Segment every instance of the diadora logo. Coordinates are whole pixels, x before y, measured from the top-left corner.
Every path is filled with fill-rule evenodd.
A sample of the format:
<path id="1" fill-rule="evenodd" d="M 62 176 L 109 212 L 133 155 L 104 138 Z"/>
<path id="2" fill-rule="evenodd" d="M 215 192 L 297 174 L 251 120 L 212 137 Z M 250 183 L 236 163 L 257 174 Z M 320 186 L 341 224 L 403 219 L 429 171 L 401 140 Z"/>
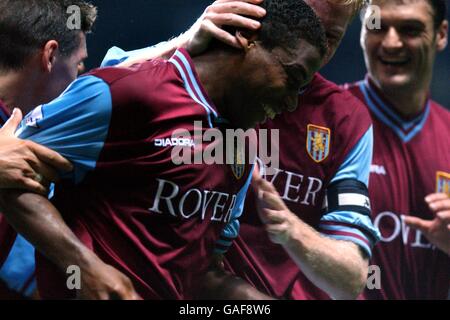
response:
<path id="1" fill-rule="evenodd" d="M 373 164 L 370 169 L 370 173 L 373 173 L 379 175 L 387 175 L 387 173 L 385 167 L 382 165 L 377 165 Z"/>
<path id="2" fill-rule="evenodd" d="M 193 139 L 181 138 L 167 138 L 165 139 L 155 139 L 154 143 L 156 147 L 173 147 L 177 146 L 182 147 L 195 147 L 195 144 Z"/>

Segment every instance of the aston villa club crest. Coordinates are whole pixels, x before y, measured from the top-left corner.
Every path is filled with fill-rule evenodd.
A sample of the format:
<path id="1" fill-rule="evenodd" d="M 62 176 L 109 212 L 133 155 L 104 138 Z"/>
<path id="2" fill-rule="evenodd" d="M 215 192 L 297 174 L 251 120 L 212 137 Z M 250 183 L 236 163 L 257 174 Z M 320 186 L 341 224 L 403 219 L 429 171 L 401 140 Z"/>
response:
<path id="1" fill-rule="evenodd" d="M 244 175 L 245 171 L 245 154 L 244 150 L 241 149 L 243 148 L 238 148 L 235 144 L 234 149 L 234 154 L 233 163 L 230 165 L 233 173 L 236 178 L 236 179 L 240 180 Z"/>
<path id="2" fill-rule="evenodd" d="M 450 198 L 450 173 L 441 172 L 437 172 L 437 179 L 436 192 L 439 193 L 444 193 L 448 195 Z"/>
<path id="3" fill-rule="evenodd" d="M 308 125 L 307 140 L 306 142 L 307 146 L 307 151 L 309 155 L 315 162 L 319 163 L 324 161 L 329 155 L 330 150 L 331 134 L 331 129 L 314 125 Z"/>

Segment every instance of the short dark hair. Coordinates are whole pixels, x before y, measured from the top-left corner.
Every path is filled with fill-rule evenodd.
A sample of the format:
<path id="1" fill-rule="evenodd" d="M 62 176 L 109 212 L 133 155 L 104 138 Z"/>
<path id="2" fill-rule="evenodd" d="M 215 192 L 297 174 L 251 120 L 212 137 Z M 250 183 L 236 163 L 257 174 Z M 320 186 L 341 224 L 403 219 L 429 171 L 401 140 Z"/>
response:
<path id="1" fill-rule="evenodd" d="M 430 3 L 434 11 L 434 23 L 435 29 L 438 29 L 439 27 L 446 18 L 448 9 L 447 0 L 429 0 Z"/>
<path id="2" fill-rule="evenodd" d="M 277 46 L 283 46 L 291 48 L 295 45 L 300 38 L 304 39 L 318 48 L 323 57 L 327 51 L 327 39 L 324 27 L 312 8 L 302 0 L 265 0 L 262 5 L 266 10 L 267 14 L 262 20 L 262 26 L 259 35 L 259 39 L 266 48 L 271 49 Z"/>
<path id="3" fill-rule="evenodd" d="M 59 44 L 59 50 L 63 56 L 68 56 L 74 52 L 80 45 L 79 32 L 90 33 L 97 16 L 97 11 L 96 7 L 87 2 L 79 0 L 0 0 L 0 70 L 7 71 L 20 69 L 31 55 L 42 48 L 49 40 L 56 40 Z M 80 30 L 72 30 L 68 27 L 68 23 L 70 15 L 67 11 L 70 6 L 77 6 L 80 10 Z"/>

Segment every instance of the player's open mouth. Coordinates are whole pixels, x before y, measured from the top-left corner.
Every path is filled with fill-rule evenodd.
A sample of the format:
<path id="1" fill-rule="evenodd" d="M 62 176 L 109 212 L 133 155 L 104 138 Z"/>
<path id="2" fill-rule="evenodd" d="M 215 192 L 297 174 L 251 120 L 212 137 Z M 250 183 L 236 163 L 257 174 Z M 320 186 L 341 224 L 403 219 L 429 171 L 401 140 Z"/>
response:
<path id="1" fill-rule="evenodd" d="M 277 116 L 278 112 L 276 112 L 273 108 L 268 105 L 263 105 L 264 110 L 268 118 L 272 120 Z"/>
<path id="2" fill-rule="evenodd" d="M 387 58 L 379 57 L 379 61 L 383 64 L 385 65 L 396 66 L 403 66 L 409 63 L 411 59 L 407 58 Z"/>

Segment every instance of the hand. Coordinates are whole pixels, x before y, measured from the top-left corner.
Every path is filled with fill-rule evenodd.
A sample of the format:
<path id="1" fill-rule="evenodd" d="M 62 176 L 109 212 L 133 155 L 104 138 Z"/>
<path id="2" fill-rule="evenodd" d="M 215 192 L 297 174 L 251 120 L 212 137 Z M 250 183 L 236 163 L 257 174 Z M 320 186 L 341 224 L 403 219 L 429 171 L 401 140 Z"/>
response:
<path id="1" fill-rule="evenodd" d="M 211 40 L 215 38 L 229 45 L 238 49 L 242 49 L 241 45 L 235 36 L 222 29 L 223 26 L 229 26 L 256 31 L 261 27 L 261 23 L 248 17 L 261 18 L 265 16 L 266 12 L 263 8 L 258 5 L 264 0 L 217 0 L 205 10 L 203 14 L 191 28 L 184 34 L 180 38 L 180 47 L 184 47 L 193 56 L 200 54 L 207 48 Z"/>
<path id="2" fill-rule="evenodd" d="M 22 114 L 19 109 L 15 109 L 11 117 L 7 122 L 0 130 L 0 189 L 23 189 L 44 195 L 48 194 L 48 187 L 51 182 L 57 181 L 58 177 L 57 169 L 67 173 L 73 169 L 71 163 L 57 153 L 51 150 L 30 141 L 20 140 L 13 135 L 22 119 Z"/>
<path id="3" fill-rule="evenodd" d="M 96 262 L 81 271 L 81 288 L 77 294 L 77 299 L 86 300 L 142 300 L 136 292 L 130 279 L 114 268 L 102 262 L 97 258 L 93 258 Z"/>
<path id="4" fill-rule="evenodd" d="M 203 274 L 197 282 L 199 286 L 195 290 L 195 299 L 200 300 L 273 300 L 273 298 L 259 291 L 247 282 L 240 278 L 233 275 L 225 270 L 224 259 L 224 255 L 215 255 L 212 259 L 212 261 L 207 272 Z"/>
<path id="5" fill-rule="evenodd" d="M 450 256 L 450 199 L 448 195 L 444 194 L 433 194 L 426 197 L 425 199 L 429 206 L 430 210 L 436 214 L 436 218 L 430 221 L 411 216 L 405 217 L 405 224 L 422 232 L 429 241 L 438 248 Z"/>
<path id="6" fill-rule="evenodd" d="M 293 238 L 299 221 L 298 217 L 289 210 L 273 185 L 256 174 L 254 174 L 252 184 L 258 195 L 257 200 L 257 207 L 258 213 L 262 221 L 266 225 L 265 227 L 272 242 L 277 244 L 284 245 L 288 244 Z"/>

